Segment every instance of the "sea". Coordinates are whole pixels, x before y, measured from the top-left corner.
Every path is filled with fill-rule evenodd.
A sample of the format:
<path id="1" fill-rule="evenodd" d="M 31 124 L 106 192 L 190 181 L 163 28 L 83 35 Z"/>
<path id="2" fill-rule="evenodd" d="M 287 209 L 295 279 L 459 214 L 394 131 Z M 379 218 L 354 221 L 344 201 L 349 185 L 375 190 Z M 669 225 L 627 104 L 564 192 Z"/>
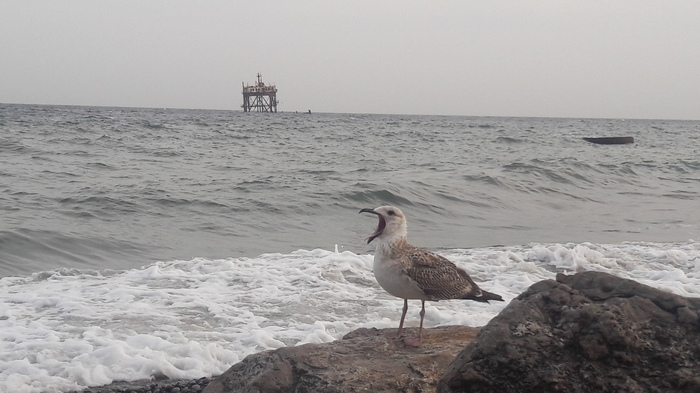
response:
<path id="1" fill-rule="evenodd" d="M 700 297 L 700 121 L 611 119 L 480 117 L 316 113 L 247 113 L 231 111 L 0 104 L 0 393 L 65 392 L 122 381 L 212 377 L 220 374 L 249 354 L 282 347 L 334 341 L 358 327 L 397 328 L 403 301 L 387 294 L 377 285 L 372 272 L 374 245 L 365 241 L 378 225 L 375 215 L 358 214 L 360 209 L 394 204 L 407 215 L 410 243 L 440 253 L 467 271 L 482 288 L 502 295 L 506 301 L 487 304 L 456 300 L 427 303 L 425 326 L 454 325 L 483 326 L 530 285 L 563 274 L 598 270 L 683 296 Z M 581 138 L 633 136 L 634 144 L 598 145 Z M 420 302 L 410 301 L 407 326 L 418 326 Z"/>

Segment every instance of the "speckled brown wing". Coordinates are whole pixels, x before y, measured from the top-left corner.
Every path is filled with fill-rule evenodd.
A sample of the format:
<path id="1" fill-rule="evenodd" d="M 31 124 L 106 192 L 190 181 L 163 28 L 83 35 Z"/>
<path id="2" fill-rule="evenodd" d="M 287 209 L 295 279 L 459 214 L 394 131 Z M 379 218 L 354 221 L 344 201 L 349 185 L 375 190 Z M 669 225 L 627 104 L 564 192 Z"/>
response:
<path id="1" fill-rule="evenodd" d="M 468 275 L 467 273 L 445 258 L 439 255 L 423 249 L 416 249 L 407 256 L 411 263 L 407 271 L 410 278 L 413 279 L 431 300 L 452 299 L 472 299 L 477 300 L 482 294 L 481 290 Z"/>

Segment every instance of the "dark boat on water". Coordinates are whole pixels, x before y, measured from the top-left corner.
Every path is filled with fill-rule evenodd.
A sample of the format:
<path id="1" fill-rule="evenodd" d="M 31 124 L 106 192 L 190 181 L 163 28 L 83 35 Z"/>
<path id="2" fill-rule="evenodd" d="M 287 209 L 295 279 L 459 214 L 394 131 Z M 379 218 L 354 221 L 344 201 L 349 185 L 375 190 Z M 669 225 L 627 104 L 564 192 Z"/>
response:
<path id="1" fill-rule="evenodd" d="M 600 144 L 629 144 L 634 143 L 634 138 L 629 136 L 625 137 L 584 137 L 583 140 L 593 143 Z"/>

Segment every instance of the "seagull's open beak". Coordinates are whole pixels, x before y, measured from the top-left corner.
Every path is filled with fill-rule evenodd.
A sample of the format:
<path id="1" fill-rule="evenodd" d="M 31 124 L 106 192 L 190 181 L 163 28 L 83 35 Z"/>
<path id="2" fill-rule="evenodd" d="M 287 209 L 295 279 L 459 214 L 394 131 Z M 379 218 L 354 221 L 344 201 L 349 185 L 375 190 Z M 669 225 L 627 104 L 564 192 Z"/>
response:
<path id="1" fill-rule="evenodd" d="M 386 223 L 384 219 L 381 214 L 376 212 L 372 209 L 364 208 L 365 209 L 361 209 L 359 213 L 364 213 L 362 212 L 375 214 L 377 215 L 379 220 L 377 228 L 373 234 L 366 238 L 368 244 L 377 237 L 382 234 L 382 233 L 386 226 Z"/>

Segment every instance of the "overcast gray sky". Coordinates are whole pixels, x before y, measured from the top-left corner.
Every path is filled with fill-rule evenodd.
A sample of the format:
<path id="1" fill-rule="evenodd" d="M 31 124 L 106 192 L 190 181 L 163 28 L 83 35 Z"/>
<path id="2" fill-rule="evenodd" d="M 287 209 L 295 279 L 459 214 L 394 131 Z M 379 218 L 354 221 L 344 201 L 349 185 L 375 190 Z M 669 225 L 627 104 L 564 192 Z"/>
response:
<path id="1" fill-rule="evenodd" d="M 317 1 L 45 0 L 0 0 L 0 102 L 9 103 L 226 109 L 241 110 L 241 82 L 253 84 L 259 71 L 266 82 L 278 85 L 279 111 L 311 111 L 319 112 L 513 116 L 700 119 L 700 1 L 534 0 Z"/>

